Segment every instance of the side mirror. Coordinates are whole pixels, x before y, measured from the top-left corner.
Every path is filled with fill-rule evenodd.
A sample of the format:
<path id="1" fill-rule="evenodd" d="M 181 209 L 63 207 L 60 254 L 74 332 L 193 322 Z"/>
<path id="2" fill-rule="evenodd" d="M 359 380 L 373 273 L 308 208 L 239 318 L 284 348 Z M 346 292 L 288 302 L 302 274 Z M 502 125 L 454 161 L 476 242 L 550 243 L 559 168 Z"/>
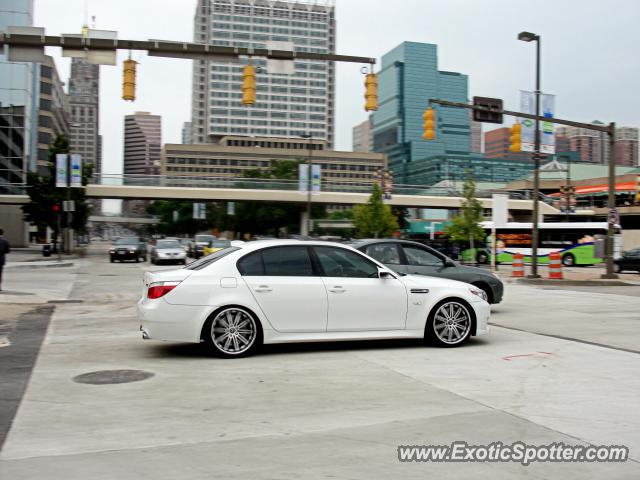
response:
<path id="1" fill-rule="evenodd" d="M 378 268 L 378 275 L 380 279 L 391 279 L 395 278 L 390 272 L 379 267 Z"/>
<path id="2" fill-rule="evenodd" d="M 448 259 L 444 259 L 443 262 L 444 268 L 455 267 L 456 265 L 452 260 Z"/>

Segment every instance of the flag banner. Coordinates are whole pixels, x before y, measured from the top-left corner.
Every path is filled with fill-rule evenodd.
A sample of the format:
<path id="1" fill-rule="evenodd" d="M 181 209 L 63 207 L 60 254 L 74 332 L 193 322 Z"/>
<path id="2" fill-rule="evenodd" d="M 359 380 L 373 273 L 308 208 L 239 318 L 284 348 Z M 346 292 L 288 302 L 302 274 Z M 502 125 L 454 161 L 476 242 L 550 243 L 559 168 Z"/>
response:
<path id="1" fill-rule="evenodd" d="M 525 118 L 521 120 L 521 151 L 530 152 L 534 152 L 535 140 L 535 121 L 531 119 Z M 525 91 L 521 91 L 520 112 L 535 115 L 535 96 L 534 92 Z"/>
<path id="2" fill-rule="evenodd" d="M 314 165 L 316 164 L 312 165 L 312 194 L 319 194 L 321 190 L 321 166 L 319 165 Z"/>
<path id="3" fill-rule="evenodd" d="M 299 166 L 299 193 L 307 193 L 308 189 L 308 183 L 309 179 L 308 174 L 308 165 L 301 163 Z"/>
<path id="4" fill-rule="evenodd" d="M 67 154 L 56 154 L 56 187 L 68 187 L 67 170 Z"/>
<path id="5" fill-rule="evenodd" d="M 555 145 L 554 124 L 550 122 L 542 122 L 541 127 L 541 141 L 540 152 L 548 154 L 555 154 Z M 542 116 L 546 118 L 554 118 L 555 114 L 555 95 L 543 94 L 541 97 Z"/>
<path id="6" fill-rule="evenodd" d="M 82 187 L 82 162 L 81 155 L 77 154 L 70 154 L 71 163 L 71 187 Z"/>

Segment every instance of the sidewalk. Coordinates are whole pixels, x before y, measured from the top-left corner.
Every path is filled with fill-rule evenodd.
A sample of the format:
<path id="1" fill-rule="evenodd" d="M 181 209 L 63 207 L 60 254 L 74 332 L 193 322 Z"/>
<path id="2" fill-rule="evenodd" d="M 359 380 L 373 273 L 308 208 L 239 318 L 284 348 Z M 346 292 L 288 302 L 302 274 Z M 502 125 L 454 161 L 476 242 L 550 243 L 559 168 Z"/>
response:
<path id="1" fill-rule="evenodd" d="M 606 271 L 604 265 L 591 266 L 585 267 L 562 267 L 562 273 L 564 278 L 561 280 L 555 280 L 549 279 L 549 272 L 548 265 L 538 265 L 538 274 L 543 278 L 537 279 L 532 279 L 526 278 L 531 272 L 531 265 L 525 263 L 525 278 L 516 278 L 511 276 L 513 269 L 511 265 L 507 265 L 501 264 L 496 272 L 502 280 L 508 283 L 540 284 L 551 285 L 555 284 L 562 285 L 627 286 L 640 286 L 640 274 L 631 272 L 626 272 L 618 274 L 619 278 L 614 280 L 602 279 L 601 277 Z"/>

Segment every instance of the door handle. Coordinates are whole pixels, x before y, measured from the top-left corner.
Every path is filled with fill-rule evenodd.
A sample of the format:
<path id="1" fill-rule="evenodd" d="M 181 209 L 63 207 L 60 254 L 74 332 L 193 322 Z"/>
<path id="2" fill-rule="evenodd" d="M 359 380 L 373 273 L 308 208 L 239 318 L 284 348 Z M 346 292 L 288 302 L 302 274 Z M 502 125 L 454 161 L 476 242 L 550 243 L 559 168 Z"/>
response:
<path id="1" fill-rule="evenodd" d="M 254 289 L 254 291 L 259 292 L 270 292 L 273 290 L 266 285 L 260 285 L 260 286 Z"/>
<path id="2" fill-rule="evenodd" d="M 333 293 L 343 293 L 347 290 L 341 286 L 336 286 L 334 287 L 328 289 L 328 290 Z"/>

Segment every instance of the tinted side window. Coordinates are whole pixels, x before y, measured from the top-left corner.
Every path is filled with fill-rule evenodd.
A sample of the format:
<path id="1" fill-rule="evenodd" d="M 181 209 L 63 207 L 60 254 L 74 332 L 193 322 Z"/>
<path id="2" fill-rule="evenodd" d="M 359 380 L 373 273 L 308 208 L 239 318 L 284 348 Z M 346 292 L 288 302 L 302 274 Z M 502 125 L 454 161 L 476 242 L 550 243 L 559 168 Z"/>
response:
<path id="1" fill-rule="evenodd" d="M 418 247 L 408 246 L 403 246 L 404 251 L 409 265 L 425 266 L 442 265 L 442 262 L 440 258 L 428 251 Z"/>
<path id="2" fill-rule="evenodd" d="M 377 260 L 382 263 L 387 264 L 400 264 L 400 257 L 397 245 L 393 243 L 382 243 L 378 244 L 370 245 L 366 248 L 366 253 L 371 257 Z"/>
<path id="3" fill-rule="evenodd" d="M 262 255 L 265 271 L 265 275 L 270 276 L 313 276 L 314 274 L 310 257 L 306 246 L 291 246 L 287 247 L 269 248 L 262 251 Z"/>
<path id="4" fill-rule="evenodd" d="M 255 252 L 244 257 L 239 260 L 237 264 L 237 267 L 241 275 L 246 276 L 264 276 L 264 265 L 262 260 L 262 256 L 261 252 Z"/>
<path id="5" fill-rule="evenodd" d="M 324 276 L 331 277 L 374 278 L 378 277 L 378 270 L 377 265 L 369 261 L 363 256 L 345 249 L 329 247 L 313 247 L 324 272 Z"/>

